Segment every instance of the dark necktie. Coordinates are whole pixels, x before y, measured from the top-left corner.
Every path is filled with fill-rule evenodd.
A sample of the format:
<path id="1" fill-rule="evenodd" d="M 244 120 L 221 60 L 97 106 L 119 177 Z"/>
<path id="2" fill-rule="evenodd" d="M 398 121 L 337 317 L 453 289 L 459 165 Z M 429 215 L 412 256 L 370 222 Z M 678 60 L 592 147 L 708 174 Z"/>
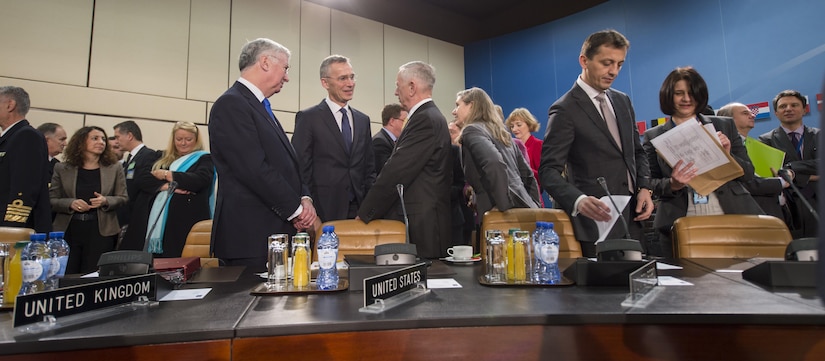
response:
<path id="1" fill-rule="evenodd" d="M 126 160 L 123 164 L 123 166 L 124 170 L 128 169 L 129 164 L 132 158 L 132 155 L 130 151 L 129 153 Z"/>
<path id="2" fill-rule="evenodd" d="M 788 133 L 790 137 L 791 142 L 796 152 L 796 153 L 800 159 L 802 158 L 801 153 L 800 141 L 799 134 L 795 132 L 790 132 L 792 133 Z"/>
<path id="3" fill-rule="evenodd" d="M 340 111 L 342 113 L 342 117 L 341 126 L 343 139 L 346 147 L 347 152 L 350 152 L 352 144 L 352 134 L 347 113 L 346 108 L 341 108 Z"/>

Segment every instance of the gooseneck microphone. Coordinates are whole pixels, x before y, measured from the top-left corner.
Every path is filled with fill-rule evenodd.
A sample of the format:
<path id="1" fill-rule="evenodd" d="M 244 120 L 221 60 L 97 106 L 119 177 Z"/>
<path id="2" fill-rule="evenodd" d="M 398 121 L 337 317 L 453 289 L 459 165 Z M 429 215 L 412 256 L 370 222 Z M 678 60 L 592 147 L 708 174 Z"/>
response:
<path id="1" fill-rule="evenodd" d="M 782 168 L 777 171 L 778 175 L 789 184 L 793 191 L 795 193 L 806 208 L 813 216 L 818 223 L 819 221 L 818 212 L 815 210 L 798 188 L 793 182 L 793 181 L 788 173 L 788 169 Z"/>
<path id="2" fill-rule="evenodd" d="M 596 244 L 597 258 L 600 261 L 638 261 L 642 260 L 642 254 L 643 250 L 639 241 L 631 239 L 628 223 L 625 218 L 622 211 L 618 207 L 614 200 L 608 188 L 604 177 L 598 177 L 597 181 L 607 195 L 614 209 L 618 212 L 620 219 L 625 231 L 625 239 L 608 239 Z"/>
<path id="3" fill-rule="evenodd" d="M 146 252 L 148 251 L 148 246 L 150 239 L 151 235 L 156 227 L 160 217 L 163 213 L 163 211 L 167 208 L 171 198 L 174 194 L 174 193 L 178 186 L 177 182 L 173 180 L 168 185 L 167 195 L 167 199 L 154 221 L 152 225 L 147 234 L 143 248 L 143 251 Z"/>
<path id="4" fill-rule="evenodd" d="M 404 188 L 403 184 L 397 184 L 396 187 L 401 205 L 405 228 L 405 243 L 388 243 L 375 246 L 374 252 L 376 265 L 402 265 L 415 264 L 417 253 L 416 245 L 410 242 L 409 227 L 409 223 L 403 195 Z"/>
<path id="5" fill-rule="evenodd" d="M 613 198 L 606 184 L 606 181 L 604 177 L 597 177 L 597 181 L 602 188 L 608 196 L 614 209 L 618 212 L 620 218 L 625 231 L 625 239 L 631 239 L 631 237 L 628 224 L 622 212 L 618 207 Z"/>

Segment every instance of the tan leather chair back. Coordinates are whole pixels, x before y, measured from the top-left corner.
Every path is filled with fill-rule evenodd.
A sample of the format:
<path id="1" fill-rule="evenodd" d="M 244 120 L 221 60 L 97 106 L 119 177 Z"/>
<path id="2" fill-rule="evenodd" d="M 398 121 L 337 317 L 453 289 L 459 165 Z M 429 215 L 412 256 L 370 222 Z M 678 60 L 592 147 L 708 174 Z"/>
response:
<path id="1" fill-rule="evenodd" d="M 792 237 L 785 223 L 776 217 L 763 215 L 718 215 L 716 216 L 699 216 L 683 217 L 676 220 L 673 226 L 674 247 L 679 258 L 750 258 L 755 257 L 784 258 L 785 249 Z"/>
<path id="2" fill-rule="evenodd" d="M 30 240 L 30 235 L 36 232 L 32 229 L 28 228 L 10 227 L 0 227 L 0 242 L 5 243 L 13 244 L 19 241 L 26 241 Z"/>
<path id="3" fill-rule="evenodd" d="M 481 227 L 481 254 L 484 259 L 486 256 L 486 243 L 485 239 L 487 230 L 501 230 L 505 235 L 510 228 L 517 228 L 528 231 L 532 234 L 535 230 L 537 221 L 542 221 L 553 222 L 555 232 L 559 235 L 560 241 L 560 247 L 559 258 L 575 258 L 582 257 L 581 247 L 574 234 L 572 222 L 567 214 L 562 210 L 558 209 L 540 208 L 536 209 L 526 208 L 514 208 L 504 212 L 496 211 L 489 211 L 484 214 Z"/>
<path id="4" fill-rule="evenodd" d="M 331 225 L 335 226 L 335 232 L 339 239 L 338 261 L 343 260 L 344 256 L 348 254 L 361 255 L 370 255 L 374 254 L 374 249 L 376 245 L 389 243 L 402 243 L 406 242 L 406 232 L 404 223 L 393 220 L 379 220 L 374 220 L 367 224 L 360 220 L 341 220 L 325 222 L 316 231 L 317 235 L 316 240 L 320 238 L 322 227 L 327 225 Z M 313 243 L 313 260 L 317 260 L 317 241 Z"/>
<path id="5" fill-rule="evenodd" d="M 182 252 L 181 257 L 194 257 L 209 258 L 213 256 L 210 253 L 210 244 L 212 225 L 212 219 L 197 222 L 191 229 L 186 239 Z"/>

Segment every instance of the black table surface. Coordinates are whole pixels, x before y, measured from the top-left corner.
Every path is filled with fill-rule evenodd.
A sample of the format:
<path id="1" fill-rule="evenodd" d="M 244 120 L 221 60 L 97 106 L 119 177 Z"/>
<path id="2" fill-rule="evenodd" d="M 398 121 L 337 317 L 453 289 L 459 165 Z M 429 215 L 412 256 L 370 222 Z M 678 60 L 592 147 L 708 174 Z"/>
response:
<path id="1" fill-rule="evenodd" d="M 363 306 L 363 291 L 347 291 L 319 294 L 253 297 L 248 293 L 264 280 L 246 271 L 236 282 L 223 282 L 188 284 L 187 288 L 212 287 L 212 291 L 202 300 L 161 302 L 156 306 L 42 334 L 21 334 L 12 328 L 11 312 L 0 313 L 0 354 L 39 352 L 235 338 L 357 331 L 446 327 L 603 324 L 688 324 L 825 325 L 825 311 L 818 299 L 810 300 L 775 292 L 714 272 L 696 263 L 684 260 L 664 261 L 684 268 L 679 270 L 659 271 L 660 275 L 670 275 L 694 284 L 691 286 L 665 286 L 653 302 L 643 309 L 620 306 L 628 292 L 627 287 L 492 287 L 479 284 L 477 279 L 483 272 L 482 265 L 448 265 L 455 273 L 447 277 L 455 279 L 463 287 L 452 289 L 432 289 L 430 293 L 409 303 L 379 314 L 362 313 L 357 310 Z"/>

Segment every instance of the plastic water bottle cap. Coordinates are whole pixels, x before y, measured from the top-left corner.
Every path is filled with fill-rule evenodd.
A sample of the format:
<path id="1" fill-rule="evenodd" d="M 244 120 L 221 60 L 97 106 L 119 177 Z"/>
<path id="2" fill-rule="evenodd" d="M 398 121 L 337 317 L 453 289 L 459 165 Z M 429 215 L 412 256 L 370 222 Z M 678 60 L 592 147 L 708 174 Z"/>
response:
<path id="1" fill-rule="evenodd" d="M 333 232 L 335 227 L 332 225 L 326 225 L 328 226 L 324 226 L 322 230 L 323 233 L 329 233 Z"/>
<path id="2" fill-rule="evenodd" d="M 554 223 L 552 222 L 547 222 L 547 227 L 551 229 L 555 228 L 554 227 Z"/>
<path id="3" fill-rule="evenodd" d="M 49 239 L 59 238 L 63 238 L 64 236 L 64 232 L 56 231 L 54 232 L 50 232 L 49 235 Z"/>
<path id="4" fill-rule="evenodd" d="M 37 233 L 30 235 L 30 240 L 33 241 L 44 241 L 47 239 L 47 235 L 44 233 Z"/>

